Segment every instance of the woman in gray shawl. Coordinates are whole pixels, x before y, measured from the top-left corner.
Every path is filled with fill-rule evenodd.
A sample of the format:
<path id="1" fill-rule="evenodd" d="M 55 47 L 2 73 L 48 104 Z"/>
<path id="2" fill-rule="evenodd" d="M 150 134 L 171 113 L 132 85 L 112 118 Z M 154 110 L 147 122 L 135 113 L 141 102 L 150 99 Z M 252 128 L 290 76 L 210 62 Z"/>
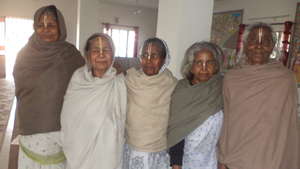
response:
<path id="1" fill-rule="evenodd" d="M 18 168 L 23 169 L 28 168 L 33 169 L 64 168 L 64 163 L 65 159 L 59 144 L 60 116 L 64 94 L 72 74 L 76 69 L 85 63 L 79 51 L 71 44 L 65 41 L 67 35 L 65 23 L 62 14 L 54 5 L 39 8 L 34 16 L 34 32 L 25 46 L 18 54 L 13 73 L 16 87 L 17 107 L 17 116 L 19 123 L 19 134 L 21 135 L 19 139 L 20 147 Z"/>
<path id="2" fill-rule="evenodd" d="M 170 115 L 167 138 L 168 143 L 168 147 L 171 147 L 169 152 L 172 169 L 178 169 L 182 168 L 187 169 L 194 169 L 198 168 L 205 169 L 217 169 L 216 146 L 221 128 L 223 117 L 222 106 L 223 108 L 222 93 L 222 77 L 220 74 L 220 69 L 222 53 L 219 47 L 212 43 L 208 42 L 196 42 L 186 52 L 182 68 L 184 79 L 179 81 L 172 95 L 170 110 Z"/>

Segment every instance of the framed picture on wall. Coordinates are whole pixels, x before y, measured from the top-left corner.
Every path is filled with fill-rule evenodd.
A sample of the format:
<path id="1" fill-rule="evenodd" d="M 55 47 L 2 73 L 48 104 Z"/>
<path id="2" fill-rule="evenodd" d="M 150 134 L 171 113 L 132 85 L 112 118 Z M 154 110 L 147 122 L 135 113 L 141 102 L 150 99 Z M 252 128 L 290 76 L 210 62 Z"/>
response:
<path id="1" fill-rule="evenodd" d="M 212 24 L 211 37 L 211 41 L 215 43 L 220 46 L 223 50 L 224 51 L 224 55 L 223 62 L 224 62 L 223 67 L 225 70 L 229 68 L 234 65 L 236 60 L 235 55 L 236 55 L 235 51 L 237 44 L 239 25 L 242 24 L 243 18 L 243 10 L 234 10 L 236 11 L 232 11 L 218 12 L 213 14 Z"/>
<path id="2" fill-rule="evenodd" d="M 296 13 L 295 16 L 295 20 L 293 30 L 292 39 L 290 47 L 290 53 L 289 51 L 290 57 L 289 55 L 290 61 L 290 66 L 295 73 L 297 80 L 298 84 L 300 84 L 300 3 L 297 3 Z"/>

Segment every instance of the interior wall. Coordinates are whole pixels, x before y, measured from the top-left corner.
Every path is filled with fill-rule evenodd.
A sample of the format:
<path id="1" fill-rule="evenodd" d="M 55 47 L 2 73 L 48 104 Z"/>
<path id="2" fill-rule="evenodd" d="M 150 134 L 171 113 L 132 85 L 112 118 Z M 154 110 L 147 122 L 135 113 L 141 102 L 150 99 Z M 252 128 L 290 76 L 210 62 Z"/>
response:
<path id="1" fill-rule="evenodd" d="M 139 47 L 143 41 L 150 37 L 155 36 L 156 30 L 157 14 L 157 10 L 145 8 L 141 8 L 141 13 L 135 15 L 134 12 L 137 8 L 123 5 L 117 5 L 108 3 L 100 2 L 100 0 L 80 0 L 80 21 L 79 48 L 82 52 L 87 39 L 90 35 L 96 32 L 102 32 L 103 26 L 102 28 L 102 23 L 107 23 L 124 25 L 133 26 L 139 26 Z M 118 20 L 118 22 L 115 21 Z"/>
<path id="2" fill-rule="evenodd" d="M 296 9 L 296 5 L 297 1 L 299 1 L 300 3 L 300 0 L 246 0 L 215 0 L 214 7 L 214 12 L 221 12 L 235 10 L 244 9 L 243 22 L 243 23 L 248 24 L 258 22 L 274 23 L 275 22 L 294 21 Z"/>
<path id="3" fill-rule="evenodd" d="M 7 16 L 23 18 L 32 19 L 35 12 L 40 7 L 52 4 L 56 5 L 57 8 L 63 13 L 65 20 L 67 28 L 67 41 L 71 42 L 71 43 L 75 44 L 76 40 L 76 34 L 77 4 L 77 0 L 0 0 L 0 16 Z"/>
<path id="4" fill-rule="evenodd" d="M 182 78 L 181 70 L 181 65 L 185 52 L 189 46 L 196 42 L 206 40 L 207 42 L 210 38 L 211 26 L 212 22 L 213 0 L 161 0 L 159 2 L 158 22 L 157 31 L 157 36 L 160 37 L 166 41 L 169 47 L 171 56 L 171 61 L 168 67 L 177 78 Z"/>

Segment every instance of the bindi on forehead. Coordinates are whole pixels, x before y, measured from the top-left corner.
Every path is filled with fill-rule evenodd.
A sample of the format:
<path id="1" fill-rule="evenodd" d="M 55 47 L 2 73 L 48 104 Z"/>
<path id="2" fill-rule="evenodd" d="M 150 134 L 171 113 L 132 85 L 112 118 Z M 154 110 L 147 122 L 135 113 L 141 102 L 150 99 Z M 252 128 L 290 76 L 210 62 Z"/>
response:
<path id="1" fill-rule="evenodd" d="M 96 40 L 98 43 L 99 49 L 102 49 L 103 47 L 103 42 L 102 44 L 103 40 L 101 37 L 97 37 Z"/>
<path id="2" fill-rule="evenodd" d="M 153 45 L 154 44 L 150 43 L 148 45 L 148 51 L 152 51 Z"/>
<path id="3" fill-rule="evenodd" d="M 257 41 L 259 43 L 261 43 L 267 41 L 273 42 L 272 33 L 268 28 L 260 27 L 258 28 L 256 28 L 251 31 L 248 36 L 247 40 L 248 42 L 252 42 Z"/>
<path id="4" fill-rule="evenodd" d="M 216 59 L 213 57 L 213 53 L 210 51 L 206 49 L 202 49 L 204 50 L 199 51 L 195 54 L 195 58 L 197 58 L 201 59 L 202 58 L 203 59 L 212 60 Z"/>
<path id="5" fill-rule="evenodd" d="M 259 27 L 254 29 L 249 33 L 251 34 L 262 35 L 260 36 L 272 35 L 271 30 L 267 29 L 269 28 L 261 27 Z"/>
<path id="6" fill-rule="evenodd" d="M 146 47 L 145 51 L 150 54 L 153 53 L 159 53 L 164 49 L 160 49 L 162 48 L 158 45 L 152 42 L 150 43 L 146 46 Z"/>
<path id="7" fill-rule="evenodd" d="M 47 27 L 48 21 L 48 15 L 44 15 L 43 17 L 43 21 L 44 27 Z"/>
<path id="8" fill-rule="evenodd" d="M 261 26 L 259 29 L 258 37 L 259 41 L 259 43 L 261 43 L 262 39 L 263 31 Z"/>
<path id="9" fill-rule="evenodd" d="M 42 15 L 41 16 L 38 22 L 40 23 L 38 24 L 43 24 L 44 27 L 47 27 L 50 23 L 52 24 L 56 24 L 57 22 L 56 18 L 52 15 L 47 13 L 46 13 Z"/>
<path id="10" fill-rule="evenodd" d="M 96 46 L 100 47 L 98 46 L 103 46 L 104 42 L 105 43 L 103 38 L 101 37 L 97 37 L 92 40 L 91 41 L 92 45 Z"/>
<path id="11" fill-rule="evenodd" d="M 108 48 L 110 49 L 112 48 L 110 44 L 106 38 L 101 37 L 97 37 L 93 39 L 90 41 L 90 45 L 91 47 L 89 48 L 97 48 L 101 50 L 104 49 Z"/>

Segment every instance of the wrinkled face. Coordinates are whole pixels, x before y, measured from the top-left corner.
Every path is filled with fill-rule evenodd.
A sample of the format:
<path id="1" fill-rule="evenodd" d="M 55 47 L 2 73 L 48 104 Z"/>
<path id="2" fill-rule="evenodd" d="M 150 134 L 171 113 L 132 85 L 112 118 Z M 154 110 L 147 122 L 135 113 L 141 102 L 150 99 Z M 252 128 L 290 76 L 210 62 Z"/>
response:
<path id="1" fill-rule="evenodd" d="M 92 67 L 93 73 L 94 76 L 98 77 L 102 77 L 103 74 L 109 69 L 112 64 L 113 57 L 113 53 L 112 48 L 109 42 L 106 38 L 100 37 L 96 37 L 98 38 L 93 39 L 89 42 L 90 44 L 87 58 Z"/>
<path id="2" fill-rule="evenodd" d="M 217 74 L 217 63 L 213 55 L 213 53 L 208 50 L 204 49 L 195 54 L 191 70 L 191 72 L 193 75 L 192 84 L 196 84 L 202 82 L 208 81 L 216 72 Z"/>
<path id="3" fill-rule="evenodd" d="M 44 41 L 49 42 L 53 42 L 58 40 L 59 38 L 59 27 L 56 18 L 52 15 L 45 13 L 40 18 L 37 25 L 36 31 L 39 37 Z"/>
<path id="4" fill-rule="evenodd" d="M 254 28 L 249 34 L 245 46 L 245 53 L 247 58 L 250 65 L 260 65 L 268 63 L 270 55 L 271 55 L 274 45 L 274 43 L 272 39 L 272 35 L 271 30 L 265 27 Z"/>
<path id="5" fill-rule="evenodd" d="M 161 57 L 162 49 L 160 48 L 156 45 L 152 43 L 150 43 L 145 47 L 144 47 L 141 58 L 141 64 L 143 72 L 147 75 L 150 76 L 158 74 L 165 60 L 165 59 L 162 55 Z"/>

